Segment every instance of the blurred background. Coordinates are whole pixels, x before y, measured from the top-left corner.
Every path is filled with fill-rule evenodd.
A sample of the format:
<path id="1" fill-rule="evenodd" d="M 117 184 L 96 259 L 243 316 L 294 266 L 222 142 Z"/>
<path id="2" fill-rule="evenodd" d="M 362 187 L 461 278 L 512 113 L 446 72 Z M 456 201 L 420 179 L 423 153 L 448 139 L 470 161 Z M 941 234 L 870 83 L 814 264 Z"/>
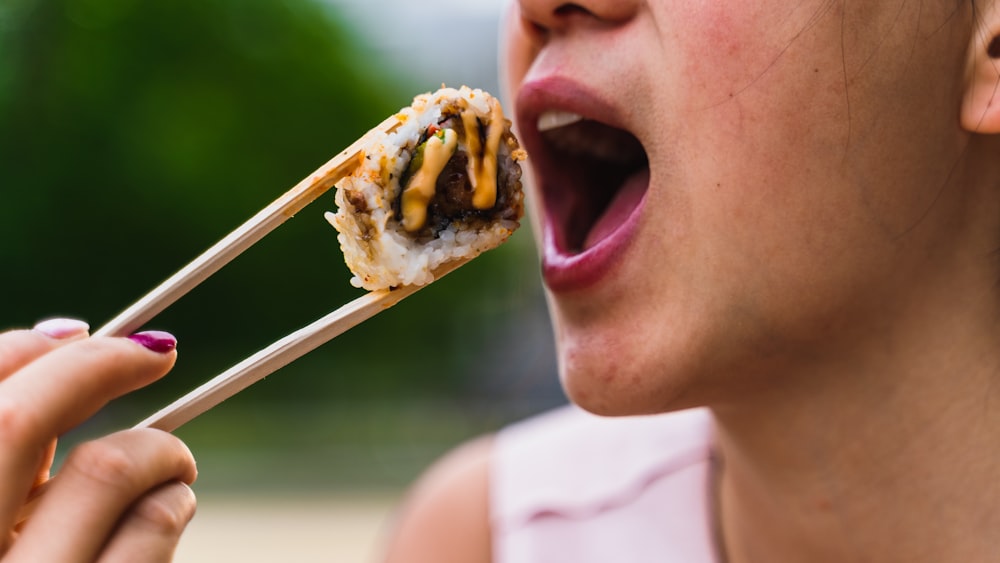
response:
<path id="1" fill-rule="evenodd" d="M 29 326 L 45 316 L 72 316 L 99 327 L 420 92 L 462 83 L 497 93 L 497 31 L 503 0 L 1 0 L 0 5 L 0 191 L 0 328 Z M 241 561 L 371 561 L 377 537 L 404 489 L 434 458 L 465 439 L 564 402 L 558 383 L 532 239 L 526 224 L 511 241 L 245 391 L 178 431 L 199 458 L 199 513 L 181 547 L 177 561 Z M 178 336 L 180 356 L 176 369 L 161 383 L 117 401 L 64 439 L 64 448 L 98 434 L 127 427 L 255 351 L 360 295 L 350 284 L 334 232 L 321 215 L 335 206 L 330 192 L 154 320 L 150 326 Z"/>

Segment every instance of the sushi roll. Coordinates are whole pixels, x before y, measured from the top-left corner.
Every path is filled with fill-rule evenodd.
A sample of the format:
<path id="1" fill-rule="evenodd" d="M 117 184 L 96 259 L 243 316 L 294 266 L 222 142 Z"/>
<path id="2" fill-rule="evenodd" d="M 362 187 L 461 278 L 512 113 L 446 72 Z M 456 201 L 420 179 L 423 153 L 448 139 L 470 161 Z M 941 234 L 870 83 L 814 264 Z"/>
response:
<path id="1" fill-rule="evenodd" d="M 376 136 L 364 150 L 363 162 L 353 173 L 336 184 L 337 213 L 326 213 L 327 220 L 336 228 L 345 260 L 353 275 L 351 284 L 371 291 L 406 285 L 424 285 L 434 280 L 434 270 L 452 261 L 470 259 L 503 243 L 519 226 L 524 207 L 519 161 L 525 158 L 497 99 L 480 89 L 448 88 L 417 96 L 412 105 L 396 114 L 399 125 L 394 131 Z"/>

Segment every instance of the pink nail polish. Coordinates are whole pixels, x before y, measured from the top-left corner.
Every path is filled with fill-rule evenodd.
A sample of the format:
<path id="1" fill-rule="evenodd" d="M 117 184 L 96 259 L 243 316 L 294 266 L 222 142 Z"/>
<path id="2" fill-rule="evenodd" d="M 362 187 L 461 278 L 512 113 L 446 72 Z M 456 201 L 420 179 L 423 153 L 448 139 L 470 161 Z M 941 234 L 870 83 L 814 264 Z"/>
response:
<path id="1" fill-rule="evenodd" d="M 143 346 L 152 351 L 159 353 L 166 353 L 176 349 L 177 339 L 169 333 L 162 331 L 145 331 L 130 335 L 127 338 Z"/>
<path id="2" fill-rule="evenodd" d="M 87 334 L 89 330 L 89 324 L 81 320 L 65 318 L 53 318 L 41 321 L 34 326 L 33 330 L 40 332 L 54 339 L 64 339 Z"/>

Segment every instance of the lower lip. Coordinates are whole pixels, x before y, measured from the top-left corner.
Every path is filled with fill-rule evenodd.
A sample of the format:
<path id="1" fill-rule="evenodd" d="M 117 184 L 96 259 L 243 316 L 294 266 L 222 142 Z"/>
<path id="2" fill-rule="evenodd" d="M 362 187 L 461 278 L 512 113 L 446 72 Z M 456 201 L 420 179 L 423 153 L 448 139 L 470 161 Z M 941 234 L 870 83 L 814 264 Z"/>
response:
<path id="1" fill-rule="evenodd" d="M 544 226 L 542 273 L 547 287 L 553 292 L 560 293 L 583 290 L 593 286 L 615 271 L 637 231 L 646 198 L 642 195 L 622 223 L 600 240 L 579 253 L 570 253 L 560 248 L 556 241 L 551 220 L 547 220 Z"/>

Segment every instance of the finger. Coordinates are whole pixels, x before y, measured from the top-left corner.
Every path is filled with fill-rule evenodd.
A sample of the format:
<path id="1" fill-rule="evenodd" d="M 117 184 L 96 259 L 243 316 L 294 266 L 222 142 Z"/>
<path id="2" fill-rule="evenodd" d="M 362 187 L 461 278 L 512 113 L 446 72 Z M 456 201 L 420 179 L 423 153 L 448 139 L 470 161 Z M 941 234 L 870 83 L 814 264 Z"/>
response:
<path id="1" fill-rule="evenodd" d="M 166 374 L 173 365 L 176 355 L 172 348 L 164 348 L 164 343 L 175 344 L 175 340 L 165 333 L 158 333 L 166 336 L 153 343 L 140 345 L 130 339 L 116 338 L 92 338 L 68 344 L 37 359 L 0 383 L 0 441 L 8 443 L 23 436 L 32 441 L 41 436 L 45 443 L 88 418 L 112 399 L 149 384 Z M 152 346 L 162 351 L 154 352 Z"/>
<path id="2" fill-rule="evenodd" d="M 86 337 L 90 326 L 85 322 L 73 319 L 50 319 L 36 324 L 33 330 L 12 330 L 0 334 L 0 380 L 5 378 L 37 358 L 63 344 Z"/>
<path id="3" fill-rule="evenodd" d="M 189 484 L 195 480 L 197 472 L 191 453 L 179 439 L 165 432 L 151 429 L 123 431 L 82 445 L 72 451 L 30 520 L 25 524 L 18 539 L 8 554 L 9 561 L 57 561 L 70 563 L 94 560 L 112 537 L 117 524 L 138 500 L 165 483 L 178 481 Z"/>
<path id="4" fill-rule="evenodd" d="M 119 523 L 111 539 L 106 545 L 98 561 L 102 563 L 128 563 L 139 561 L 146 563 L 170 562 L 183 531 L 195 513 L 196 501 L 194 494 L 190 487 L 183 483 L 175 481 L 161 486 L 138 500 L 128 511 Z"/>
<path id="5" fill-rule="evenodd" d="M 6 493 L 0 499 L 0 524 L 9 526 L 31 487 L 51 440 L 88 418 L 110 400 L 159 378 L 170 369 L 176 356 L 174 352 L 157 353 L 126 339 L 116 338 L 90 338 L 68 344 L 38 358 L 0 383 L 0 481 L 6 485 Z"/>

